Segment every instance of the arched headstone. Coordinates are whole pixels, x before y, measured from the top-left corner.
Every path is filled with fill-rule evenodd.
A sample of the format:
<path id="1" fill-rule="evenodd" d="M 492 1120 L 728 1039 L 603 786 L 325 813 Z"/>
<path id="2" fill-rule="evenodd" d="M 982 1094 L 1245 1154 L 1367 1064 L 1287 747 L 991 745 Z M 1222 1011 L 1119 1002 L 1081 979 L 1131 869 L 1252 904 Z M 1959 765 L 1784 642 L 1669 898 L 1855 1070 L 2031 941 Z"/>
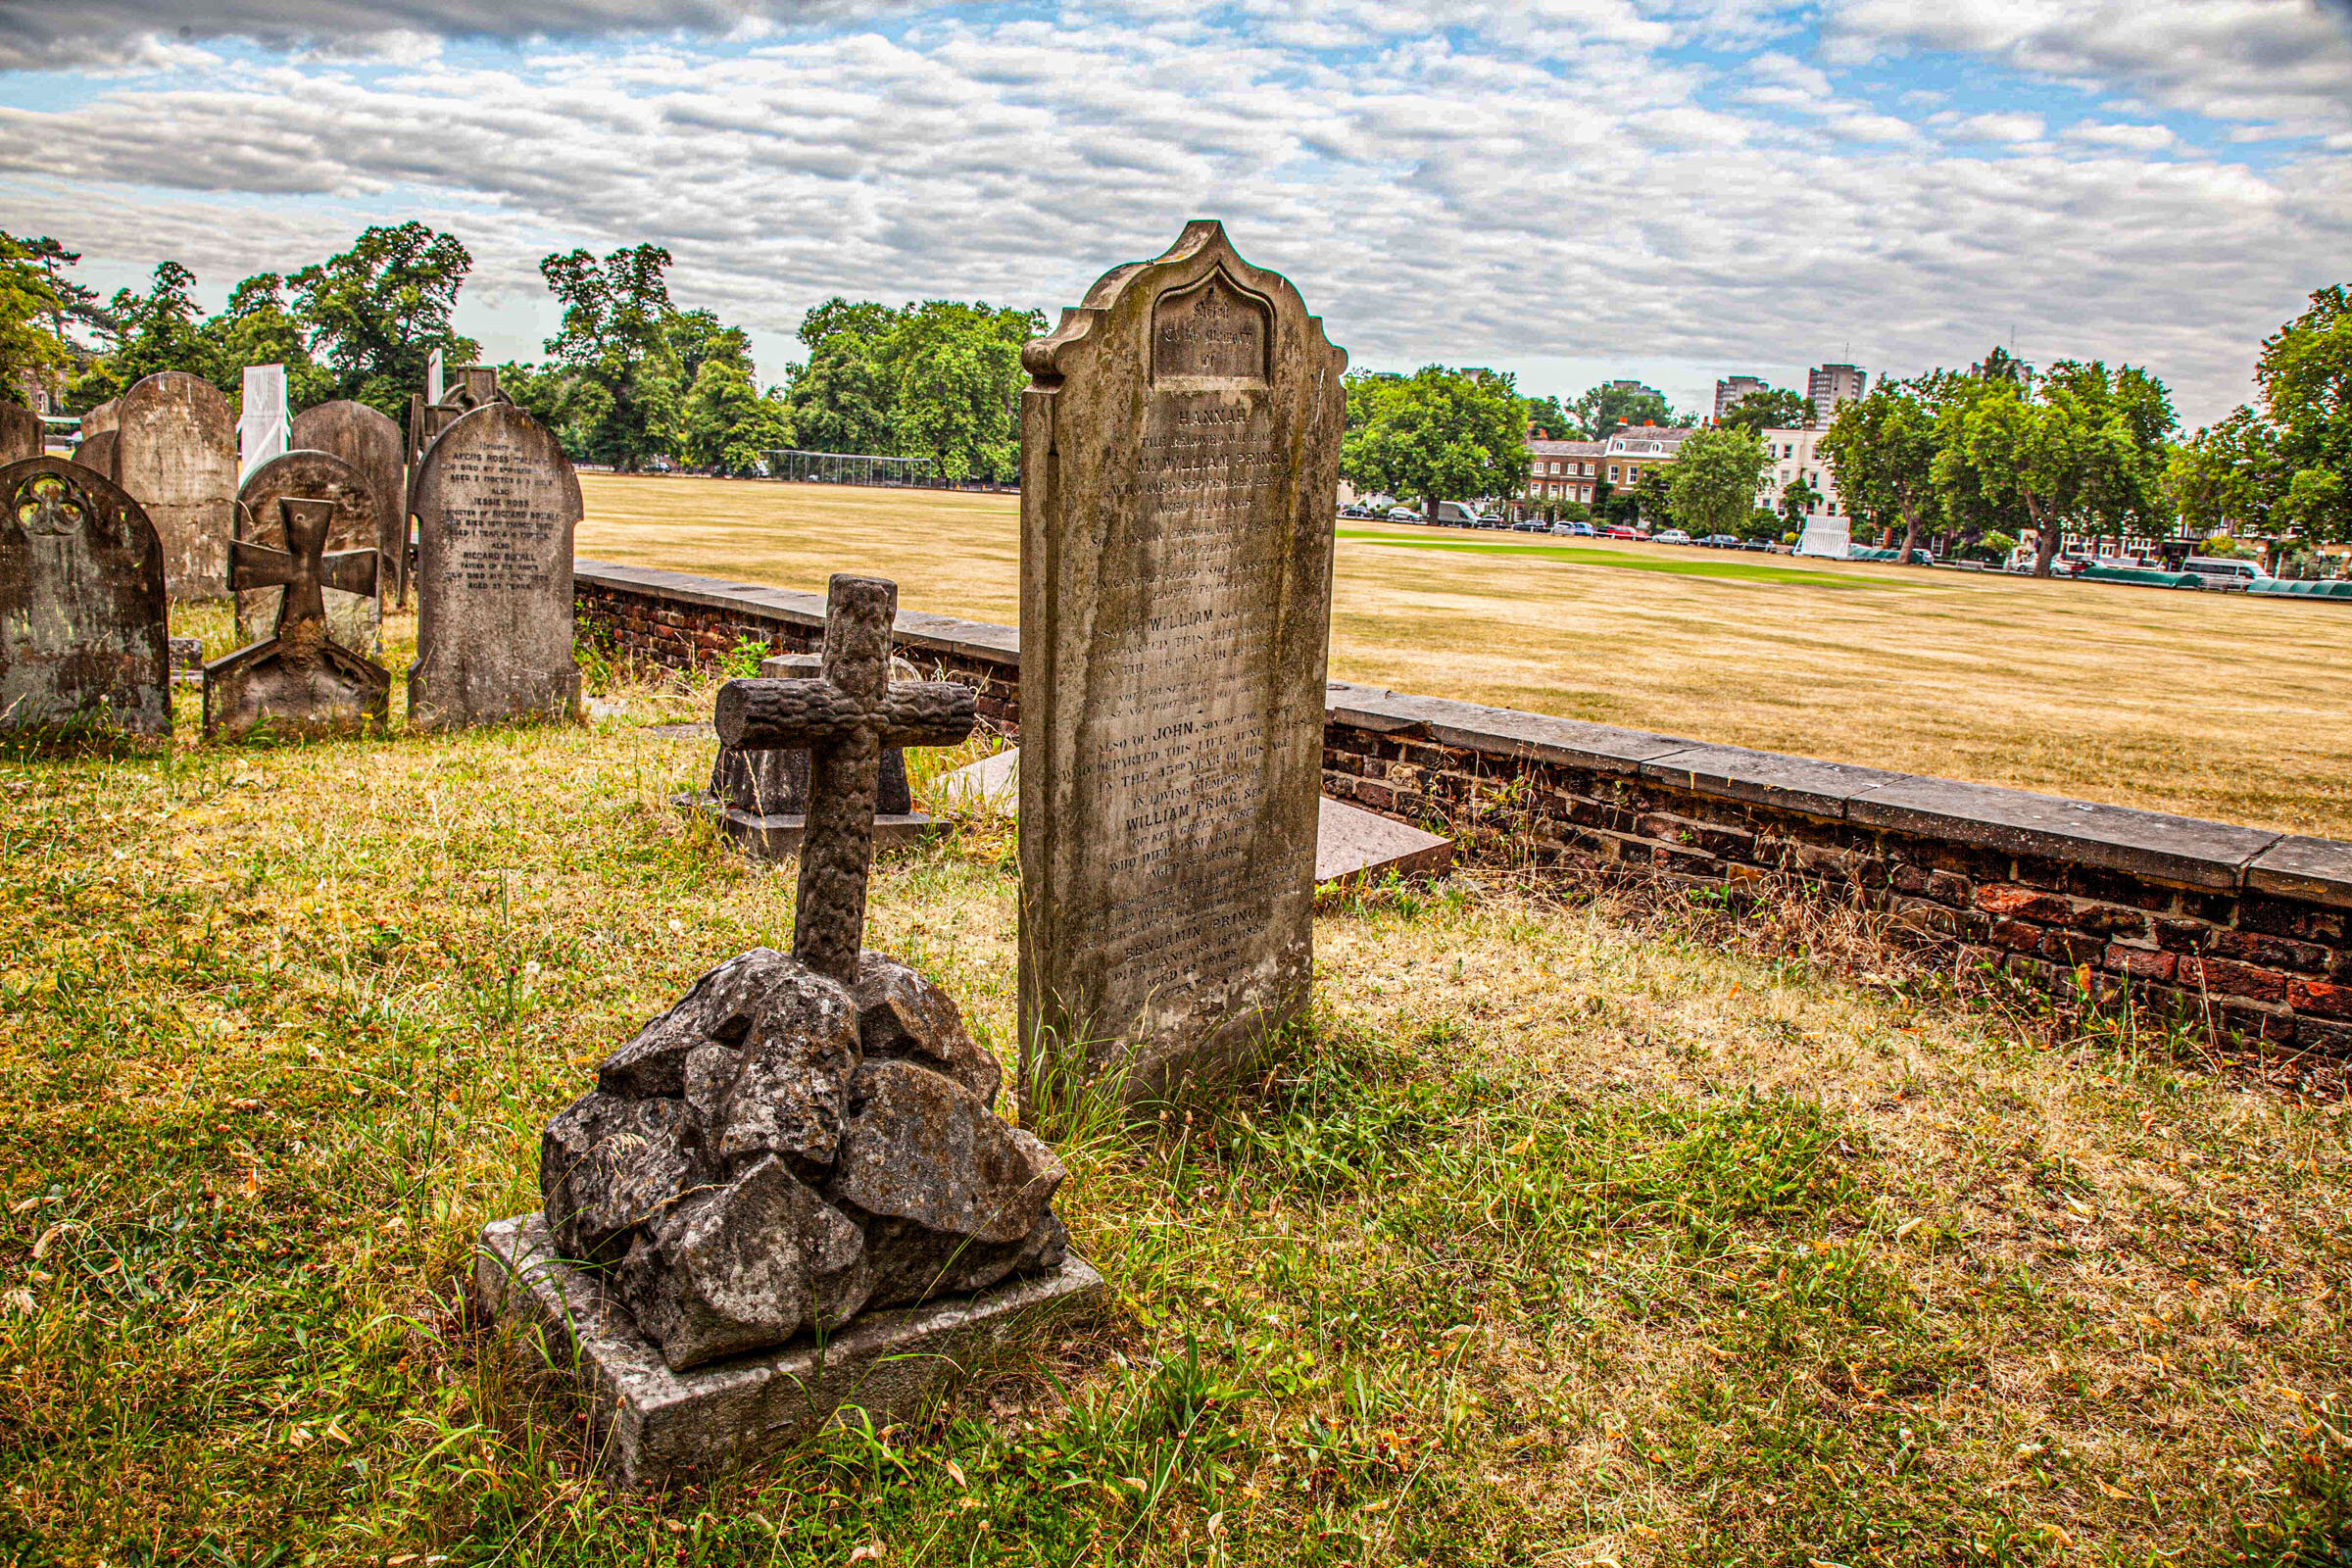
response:
<path id="1" fill-rule="evenodd" d="M 284 497 L 275 503 L 284 549 L 238 540 L 230 546 L 230 581 L 240 591 L 267 584 L 283 590 L 272 635 L 204 666 L 204 726 L 207 737 L 238 738 L 257 728 L 303 734 L 332 734 L 382 728 L 388 717 L 389 673 L 380 665 L 326 636 L 324 595 L 329 590 L 374 598 L 380 562 L 371 540 L 353 550 L 331 554 L 325 548 L 336 510 L 331 500 Z"/>
<path id="2" fill-rule="evenodd" d="M 86 439 L 101 432 L 116 430 L 119 420 L 120 399 L 113 399 L 95 406 L 81 416 L 79 436 Z"/>
<path id="3" fill-rule="evenodd" d="M 377 541 L 381 558 L 379 605 L 396 597 L 401 572 L 405 571 L 409 536 L 403 437 L 398 422 L 370 406 L 351 400 L 338 400 L 315 406 L 295 416 L 291 424 L 293 448 L 328 452 L 356 468 L 366 484 L 376 513 Z"/>
<path id="4" fill-rule="evenodd" d="M 164 545 L 167 590 L 175 601 L 217 598 L 225 594 L 228 542 L 232 536 L 237 481 L 235 429 L 226 399 L 212 384 L 184 371 L 164 371 L 140 380 L 121 399 L 114 465 L 115 481 L 144 508 Z"/>
<path id="5" fill-rule="evenodd" d="M 409 682 L 410 725 L 425 730 L 577 715 L 580 677 L 573 660 L 573 533 L 583 510 L 577 479 L 555 435 L 511 402 L 476 408 L 439 434 L 418 465 L 411 499 L 417 521 L 418 652 Z"/>
<path id="6" fill-rule="evenodd" d="M 118 432 L 111 427 L 84 435 L 73 454 L 73 462 L 105 476 L 111 483 L 114 478 Z"/>
<path id="7" fill-rule="evenodd" d="M 13 463 L 43 456 L 46 428 L 38 414 L 23 405 L 0 404 L 0 463 Z"/>
<path id="8" fill-rule="evenodd" d="M 1021 464 L 1022 605 L 1020 1034 L 1026 1068 L 1038 1057 L 1097 1074 L 1124 1068 L 1131 1096 L 1233 1059 L 1303 1012 L 1309 997 L 1335 511 L 1348 363 L 1287 278 L 1244 262 L 1217 222 L 1199 220 L 1160 258 L 1107 271 L 1052 334 L 1026 344 Z"/>
<path id="9" fill-rule="evenodd" d="M 238 539 L 277 551 L 286 550 L 279 500 L 312 498 L 332 504 L 332 517 L 323 548 L 332 554 L 379 547 L 376 501 L 364 474 L 331 452 L 297 449 L 267 462 L 247 479 L 237 499 Z M 372 659 L 381 658 L 380 593 L 353 594 L 329 584 L 324 595 L 325 635 L 343 647 Z M 243 642 L 258 642 L 272 634 L 282 594 L 280 586 L 240 589 L 235 595 L 238 635 Z"/>
<path id="10" fill-rule="evenodd" d="M 141 734 L 169 734 L 171 725 L 163 556 L 157 533 L 134 500 L 103 477 L 63 459 L 42 456 L 0 466 L 0 726 L 19 728 L 99 721 Z"/>

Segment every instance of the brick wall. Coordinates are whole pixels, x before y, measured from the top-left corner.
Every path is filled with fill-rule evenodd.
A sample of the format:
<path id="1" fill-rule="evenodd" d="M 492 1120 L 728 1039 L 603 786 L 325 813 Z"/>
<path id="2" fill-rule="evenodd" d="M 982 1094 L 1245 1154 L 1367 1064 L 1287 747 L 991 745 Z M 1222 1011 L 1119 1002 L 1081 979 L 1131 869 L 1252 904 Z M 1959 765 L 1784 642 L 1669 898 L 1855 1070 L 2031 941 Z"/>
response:
<path id="1" fill-rule="evenodd" d="M 2109 997 L 2124 993 L 2287 1050 L 2352 1057 L 2352 844 L 1753 751 L 1335 682 L 1326 700 L 1325 793 L 1371 808 L 1448 829 L 1470 857 L 1578 872 L 1626 872 L 1678 885 L 1742 885 L 1782 872 L 1861 895 L 1921 934 L 1950 941 L 2039 988 L 2072 996 L 2083 977 Z M 797 652 L 814 648 L 822 625 L 822 596 L 581 562 L 577 575 L 581 620 L 611 646 L 657 664 L 707 668 L 747 636 Z M 927 675 L 975 685 L 983 715 L 1006 734 L 1018 733 L 1019 635 L 1009 628 L 901 610 L 896 643 Z"/>

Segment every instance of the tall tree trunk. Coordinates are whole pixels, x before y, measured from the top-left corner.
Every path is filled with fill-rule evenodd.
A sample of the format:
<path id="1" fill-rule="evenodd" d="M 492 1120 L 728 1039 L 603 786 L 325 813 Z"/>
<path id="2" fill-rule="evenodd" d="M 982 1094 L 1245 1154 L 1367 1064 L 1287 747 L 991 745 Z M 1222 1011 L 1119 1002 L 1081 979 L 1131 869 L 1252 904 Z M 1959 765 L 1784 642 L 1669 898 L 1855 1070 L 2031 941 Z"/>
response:
<path id="1" fill-rule="evenodd" d="M 2061 544 L 2062 532 L 2053 518 L 2045 520 L 2042 510 L 2029 490 L 2024 494 L 2029 515 L 2036 530 L 2035 562 L 2033 575 L 2045 578 L 2052 575 L 2052 564 Z"/>
<path id="2" fill-rule="evenodd" d="M 1904 513 L 1905 530 L 1897 564 L 1911 564 L 1920 530 L 1920 516 L 1917 508 L 1905 508 Z"/>

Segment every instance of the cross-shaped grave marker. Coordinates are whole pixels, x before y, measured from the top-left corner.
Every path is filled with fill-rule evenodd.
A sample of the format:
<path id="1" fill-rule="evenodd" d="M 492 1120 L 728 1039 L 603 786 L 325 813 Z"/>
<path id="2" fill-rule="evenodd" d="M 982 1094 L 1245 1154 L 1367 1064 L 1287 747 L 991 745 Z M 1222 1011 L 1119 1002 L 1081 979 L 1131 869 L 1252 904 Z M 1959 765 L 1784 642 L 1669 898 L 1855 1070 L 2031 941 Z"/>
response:
<path id="1" fill-rule="evenodd" d="M 820 677 L 812 679 L 735 679 L 722 686 L 714 706 L 715 728 L 724 745 L 749 750 L 806 747 L 811 754 L 807 824 L 801 851 L 793 956 L 810 968 L 846 985 L 855 984 L 861 943 L 881 757 L 885 747 L 953 746 L 969 737 L 977 721 L 973 689 L 951 682 L 891 682 L 888 672 L 897 589 L 891 580 L 838 574 L 830 578 Z"/>
<path id="2" fill-rule="evenodd" d="M 382 666 L 327 637 L 323 590 L 329 587 L 356 594 L 374 594 L 380 555 L 371 548 L 328 554 L 323 549 L 337 502 L 330 498 L 281 498 L 278 503 L 286 546 L 283 551 L 241 540 L 231 540 L 227 577 L 231 589 L 283 588 L 273 635 L 208 664 L 205 669 L 205 734 L 237 737 L 261 724 L 315 733 L 330 733 L 382 725 L 387 717 L 390 677 Z"/>
<path id="3" fill-rule="evenodd" d="M 278 502 L 287 549 L 283 551 L 239 539 L 230 543 L 229 587 L 239 591 L 279 586 L 284 587 L 273 635 L 281 641 L 304 622 L 324 622 L 323 587 L 368 596 L 375 593 L 379 555 L 372 548 L 327 554 L 322 550 L 337 506 L 333 499 L 283 498 Z M 299 630 L 291 641 L 299 644 L 304 638 Z"/>

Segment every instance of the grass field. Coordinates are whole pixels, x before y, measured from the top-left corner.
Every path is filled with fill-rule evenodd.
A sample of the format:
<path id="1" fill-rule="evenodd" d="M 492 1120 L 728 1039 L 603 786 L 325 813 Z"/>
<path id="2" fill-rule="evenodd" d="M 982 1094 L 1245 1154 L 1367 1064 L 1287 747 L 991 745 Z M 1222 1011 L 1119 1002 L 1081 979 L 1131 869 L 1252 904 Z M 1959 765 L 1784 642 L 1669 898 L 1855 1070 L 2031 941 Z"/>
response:
<path id="1" fill-rule="evenodd" d="M 1407 527 L 1347 527 L 1339 546 L 1331 667 L 1336 677 L 1727 743 L 2352 839 L 2352 613 L 2347 607 L 1757 557 L 1626 544 L 1562 544 Z M 1017 498 L 587 474 L 581 556 L 818 590 L 831 570 L 864 569 L 898 578 L 905 606 L 1008 623 L 1018 619 Z"/>
<path id="2" fill-rule="evenodd" d="M 1706 913 L 1559 906 L 1489 880 L 1333 905 L 1319 915 L 1316 1030 L 1246 1089 L 1139 1125 L 1059 1133 L 1073 1238 L 1116 1289 L 1102 1315 L 984 1374 L 934 1417 L 879 1433 L 847 1425 L 799 1456 L 664 1499 L 592 1486 L 572 1406 L 508 1371 L 455 1315 L 451 1286 L 483 1220 L 534 1206 L 537 1131 L 611 1050 L 718 959 L 788 936 L 793 878 L 750 866 L 666 804 L 709 767 L 710 746 L 641 727 L 709 710 L 707 687 L 609 694 L 591 727 L 237 749 L 194 745 L 112 760 L 0 751 L 0 1563 L 538 1567 L 580 1564 L 1260 1565 L 2312 1563 L 2345 1561 L 2352 1349 L 2352 1156 L 2340 1111 L 2246 1086 L 2112 1018 L 2053 1039 L 1878 953 L 1829 909 L 1742 935 Z M 882 870 L 868 943 L 904 955 L 961 999 L 982 1040 L 1011 1055 L 1017 881 L 1009 833 L 984 820 Z"/>

